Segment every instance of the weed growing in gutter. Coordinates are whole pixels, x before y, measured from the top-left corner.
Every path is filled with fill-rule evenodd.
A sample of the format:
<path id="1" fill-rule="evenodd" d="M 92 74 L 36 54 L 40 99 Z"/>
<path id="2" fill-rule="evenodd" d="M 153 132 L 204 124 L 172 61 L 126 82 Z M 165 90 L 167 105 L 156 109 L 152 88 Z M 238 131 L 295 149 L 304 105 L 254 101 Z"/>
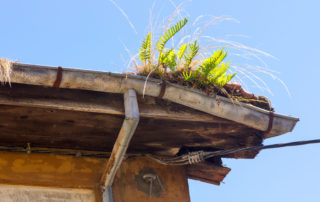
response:
<path id="1" fill-rule="evenodd" d="M 222 87 L 228 90 L 232 85 L 232 92 L 240 92 L 237 94 L 249 94 L 241 86 L 250 91 L 257 90 L 273 95 L 272 90 L 268 84 L 270 79 L 278 81 L 284 88 L 290 97 L 289 90 L 285 83 L 278 76 L 280 72 L 270 69 L 264 59 L 267 58 L 277 60 L 277 58 L 266 52 L 234 40 L 235 37 L 248 38 L 248 36 L 240 34 L 224 34 L 222 37 L 219 31 L 216 37 L 211 35 L 205 35 L 208 29 L 225 22 L 240 23 L 238 20 L 231 17 L 225 16 L 200 15 L 193 20 L 190 19 L 188 23 L 172 37 L 166 43 L 163 52 L 169 52 L 165 62 L 166 66 L 159 64 L 159 53 L 157 49 L 157 38 L 161 43 L 161 37 L 175 22 L 183 20 L 183 16 L 191 16 L 184 8 L 185 1 L 177 5 L 172 3 L 174 10 L 169 16 L 162 18 L 162 14 L 166 13 L 167 8 L 159 9 L 158 3 L 154 2 L 150 10 L 150 14 L 148 27 L 150 31 L 144 38 L 144 45 L 140 48 L 140 52 L 133 54 L 125 44 L 121 42 L 125 50 L 129 57 L 128 61 L 124 60 L 125 67 L 125 73 L 132 74 L 130 70 L 134 71 L 138 74 L 150 77 L 161 78 L 171 82 L 191 87 L 204 89 L 210 93 L 214 87 L 210 84 L 203 85 L 198 82 L 198 71 L 194 72 L 206 58 L 211 57 L 214 52 L 218 49 L 223 51 L 228 50 L 228 57 L 224 59 L 228 67 L 226 74 L 234 75 L 230 82 Z M 185 68 L 184 64 L 185 58 L 182 53 L 188 49 L 189 44 L 196 43 L 200 47 L 196 55 L 191 61 L 189 67 L 190 71 L 183 71 Z M 222 83 L 216 85 L 215 91 L 220 87 Z M 176 67 L 174 71 L 171 70 L 172 67 Z M 227 62 L 231 59 L 232 63 Z M 255 96 L 249 96 L 250 99 Z M 127 14 L 123 15 L 127 18 Z M 132 23 L 129 21 L 131 27 Z"/>
<path id="2" fill-rule="evenodd" d="M 178 48 L 167 48 L 169 40 L 173 40 L 174 36 L 183 29 L 188 22 L 188 18 L 184 18 L 168 29 L 159 38 L 154 44 L 153 40 L 155 35 L 152 31 L 147 34 L 143 41 L 138 55 L 141 62 L 137 66 L 136 62 L 136 73 L 139 75 L 143 75 L 149 77 L 157 78 L 204 91 L 209 95 L 221 95 L 236 101 L 244 102 L 250 104 L 269 110 L 273 110 L 268 99 L 262 96 L 256 96 L 250 93 L 248 93 L 237 83 L 228 84 L 236 75 L 236 73 L 230 71 L 230 61 L 226 62 L 225 61 L 227 54 L 224 47 L 218 47 L 209 54 L 208 49 L 199 45 L 198 38 L 187 43 L 179 43 Z"/>
<path id="3" fill-rule="evenodd" d="M 209 93 L 209 89 L 222 89 L 237 73 L 229 74 L 227 72 L 230 67 L 230 62 L 224 62 L 227 55 L 227 52 L 223 49 L 218 49 L 212 53 L 212 55 L 202 60 L 196 60 L 197 57 L 201 48 L 196 39 L 192 42 L 182 44 L 177 50 L 173 48 L 168 49 L 166 46 L 169 40 L 179 32 L 187 23 L 189 19 L 185 18 L 179 21 L 173 26 L 165 31 L 165 32 L 156 43 L 156 47 L 152 48 L 152 32 L 149 32 L 144 40 L 143 39 L 142 45 L 139 51 L 139 58 L 143 64 L 138 69 L 138 74 L 145 75 L 152 74 L 153 77 L 158 77 L 185 85 L 197 88 L 204 89 Z"/>

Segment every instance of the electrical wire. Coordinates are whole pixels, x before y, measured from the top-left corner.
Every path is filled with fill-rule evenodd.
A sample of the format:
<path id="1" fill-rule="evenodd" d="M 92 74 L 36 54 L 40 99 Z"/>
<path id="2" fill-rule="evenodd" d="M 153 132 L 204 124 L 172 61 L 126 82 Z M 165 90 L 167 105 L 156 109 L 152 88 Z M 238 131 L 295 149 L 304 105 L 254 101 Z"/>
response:
<path id="1" fill-rule="evenodd" d="M 156 156 L 151 155 L 147 155 L 151 158 L 162 164 L 169 165 L 186 165 L 190 164 L 199 163 L 207 159 L 214 157 L 223 156 L 239 152 L 250 151 L 259 151 L 265 149 L 271 149 L 284 147 L 295 146 L 310 144 L 320 143 L 320 139 L 314 139 L 316 140 L 300 141 L 287 143 L 279 144 L 265 145 L 249 147 L 230 149 L 226 150 L 212 151 L 213 152 L 205 151 L 201 151 L 191 152 L 176 157 L 163 159 Z"/>
<path id="2" fill-rule="evenodd" d="M 146 156 L 151 158 L 161 164 L 170 165 L 186 165 L 199 163 L 204 161 L 207 159 L 215 157 L 222 157 L 231 154 L 239 152 L 250 151 L 260 151 L 266 149 L 282 148 L 283 147 L 298 146 L 302 145 L 320 143 L 320 139 L 314 139 L 316 140 L 300 141 L 293 142 L 287 143 L 255 146 L 249 147 L 230 149 L 226 150 L 212 151 L 205 151 L 201 150 L 187 153 L 182 155 L 177 156 L 168 158 L 161 158 L 157 156 L 149 154 L 130 154 L 126 155 L 128 158 L 133 157 L 141 157 Z M 55 154 L 57 155 L 80 156 L 88 157 L 105 158 L 110 158 L 110 153 L 87 152 L 85 151 L 73 151 L 53 150 L 49 150 L 38 148 L 32 148 L 28 144 L 27 148 L 23 148 L 11 147 L 0 146 L 0 151 L 15 152 L 23 152 L 28 154 L 33 153 Z"/>

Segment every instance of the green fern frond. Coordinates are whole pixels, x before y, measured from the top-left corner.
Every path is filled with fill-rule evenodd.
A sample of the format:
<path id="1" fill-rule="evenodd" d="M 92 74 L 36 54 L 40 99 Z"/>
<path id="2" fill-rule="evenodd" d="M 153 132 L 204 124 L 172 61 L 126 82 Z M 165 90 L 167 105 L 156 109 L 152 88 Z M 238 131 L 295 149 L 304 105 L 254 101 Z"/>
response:
<path id="1" fill-rule="evenodd" d="M 209 75 L 210 71 L 216 67 L 213 57 L 212 55 L 211 57 L 204 59 L 202 63 L 200 64 L 199 68 L 201 72 L 206 78 Z"/>
<path id="2" fill-rule="evenodd" d="M 184 45 L 181 45 L 178 51 L 178 57 L 180 61 L 181 59 L 185 54 L 187 48 L 187 44 L 182 44 Z"/>
<path id="3" fill-rule="evenodd" d="M 227 52 L 224 51 L 224 49 L 220 50 L 221 49 L 218 49 L 214 52 L 213 57 L 214 59 L 215 57 L 215 64 L 217 65 L 221 63 L 226 57 L 227 56 Z"/>
<path id="4" fill-rule="evenodd" d="M 221 86 L 223 86 L 232 79 L 235 75 L 236 74 L 231 74 L 227 75 L 227 72 L 230 67 L 230 66 L 229 62 L 225 63 L 226 62 L 222 62 L 228 54 L 222 49 L 222 50 L 217 49 L 209 58 L 207 58 L 200 64 L 199 69 L 201 73 L 202 73 L 209 83 Z"/>
<path id="5" fill-rule="evenodd" d="M 164 47 L 169 40 L 178 32 L 185 26 L 189 19 L 185 18 L 184 19 L 180 21 L 173 26 L 169 29 L 166 31 L 164 35 L 160 37 L 160 39 L 157 43 L 157 50 L 158 50 L 160 54 L 164 48 Z"/>
<path id="6" fill-rule="evenodd" d="M 225 81 L 224 85 L 233 79 L 236 75 L 236 73 L 232 73 L 234 74 L 228 74 L 225 80 Z"/>
<path id="7" fill-rule="evenodd" d="M 172 71 L 175 71 L 176 70 L 177 62 L 177 55 L 174 50 L 173 48 L 169 50 L 164 50 L 164 53 L 160 53 L 160 60 L 159 58 L 160 64 L 164 64 L 167 67 Z"/>
<path id="8" fill-rule="evenodd" d="M 171 49 L 167 50 L 168 49 L 164 49 L 164 52 L 160 53 L 159 56 L 159 64 L 163 64 L 166 63 L 168 57 L 171 51 L 172 53 L 173 49 L 172 47 Z"/>
<path id="9" fill-rule="evenodd" d="M 213 74 L 214 72 L 210 72 L 212 71 L 217 71 L 215 70 L 214 70 L 223 60 L 226 57 L 227 53 L 222 50 L 217 49 L 211 56 L 205 59 L 204 60 L 200 65 L 199 67 L 201 71 L 204 75 L 206 77 L 208 77 L 210 73 Z"/>
<path id="10" fill-rule="evenodd" d="M 144 63 L 145 63 L 149 60 L 151 59 L 151 32 L 149 32 L 146 38 L 144 39 L 146 40 L 143 40 L 141 48 L 139 50 L 139 59 Z"/>
<path id="11" fill-rule="evenodd" d="M 234 74 L 230 74 L 219 77 L 216 81 L 216 84 L 222 87 L 223 86 L 229 82 L 236 74 L 237 73 L 232 73 Z"/>
<path id="12" fill-rule="evenodd" d="M 179 78 L 183 77 L 184 82 L 191 82 L 187 84 L 196 87 L 209 87 L 206 85 L 213 85 L 213 87 L 223 86 L 231 80 L 236 74 L 228 74 L 228 70 L 230 66 L 229 62 L 223 62 L 227 55 L 224 49 L 218 49 L 209 57 L 204 59 L 197 69 L 191 71 L 191 65 L 193 61 L 198 55 L 200 48 L 197 41 L 187 44 L 181 45 L 178 50 L 172 49 L 166 49 L 165 47 L 168 41 L 174 36 L 185 26 L 189 19 L 185 18 L 178 22 L 172 27 L 165 31 L 164 35 L 159 38 L 156 45 L 157 55 L 152 49 L 152 35 L 150 31 L 142 42 L 142 46 L 139 50 L 139 58 L 144 64 L 143 68 L 152 68 L 161 77 L 168 76 L 167 69 L 174 73 L 173 75 L 179 74 Z M 181 74 L 176 68 L 183 63 L 184 69 Z M 158 58 L 157 65 L 153 60 L 156 54 Z"/>
<path id="13" fill-rule="evenodd" d="M 172 50 L 169 54 L 168 57 L 167 65 L 171 71 L 175 71 L 176 70 L 177 62 L 177 53 L 176 55 L 175 51 Z"/>
<path id="14" fill-rule="evenodd" d="M 210 79 L 214 84 L 215 82 L 218 78 L 223 77 L 225 76 L 227 71 L 229 68 L 230 67 L 229 62 L 227 63 L 221 62 L 217 67 L 212 70 L 211 71 L 209 77 L 210 75 Z"/>
<path id="15" fill-rule="evenodd" d="M 184 80 L 184 81 L 189 82 L 194 80 L 195 78 L 195 76 L 191 70 L 188 74 L 188 72 L 184 72 L 182 73 Z"/>
<path id="16" fill-rule="evenodd" d="M 189 72 L 190 65 L 192 61 L 195 57 L 199 51 L 199 44 L 198 46 L 197 41 L 194 41 L 194 43 L 189 44 L 187 51 L 185 55 L 185 67 Z"/>

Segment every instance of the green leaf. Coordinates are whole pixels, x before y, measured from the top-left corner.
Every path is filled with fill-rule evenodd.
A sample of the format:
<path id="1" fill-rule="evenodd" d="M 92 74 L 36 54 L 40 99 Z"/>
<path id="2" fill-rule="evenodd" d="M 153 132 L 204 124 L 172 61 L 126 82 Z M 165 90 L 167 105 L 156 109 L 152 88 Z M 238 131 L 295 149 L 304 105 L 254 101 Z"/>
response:
<path id="1" fill-rule="evenodd" d="M 191 81 L 195 79 L 195 76 L 194 76 L 192 71 L 191 70 L 188 74 L 188 72 L 184 72 L 182 73 L 184 78 L 184 81 Z"/>
<path id="2" fill-rule="evenodd" d="M 177 54 L 172 50 L 169 54 L 168 56 L 167 65 L 171 71 L 175 71 L 176 70 L 177 62 Z"/>
<path id="3" fill-rule="evenodd" d="M 139 58 L 142 62 L 146 63 L 147 61 L 151 59 L 151 32 L 149 32 L 146 38 L 143 40 L 141 48 L 139 50 Z"/>
<path id="4" fill-rule="evenodd" d="M 217 85 L 223 86 L 232 79 L 235 75 L 236 74 L 227 74 L 227 72 L 230 67 L 229 61 L 228 63 L 222 62 L 225 58 L 226 58 L 227 54 L 224 50 L 217 49 L 209 58 L 204 59 L 204 61 L 200 64 L 199 69 L 199 70 L 203 75 L 209 83 Z"/>
<path id="5" fill-rule="evenodd" d="M 177 62 L 177 55 L 174 50 L 175 49 L 171 49 L 169 50 L 165 50 L 163 51 L 165 52 L 160 54 L 160 60 L 159 58 L 160 64 L 164 64 L 167 67 L 172 71 L 175 71 L 176 70 Z"/>
<path id="6" fill-rule="evenodd" d="M 188 70 L 189 72 L 190 65 L 192 61 L 196 56 L 199 51 L 200 48 L 198 44 L 197 45 L 197 41 L 194 41 L 194 43 L 189 44 L 185 57 L 185 66 Z"/>
<path id="7" fill-rule="evenodd" d="M 178 57 L 180 61 L 181 59 L 185 54 L 187 48 L 187 44 L 182 44 L 184 45 L 181 45 L 178 51 Z"/>
<path id="8" fill-rule="evenodd" d="M 157 43 L 157 50 L 161 53 L 165 46 L 168 41 L 178 32 L 185 26 L 189 19 L 185 18 L 184 19 L 178 22 L 174 26 L 167 30 L 166 31 L 164 35 L 160 37 L 160 39 Z"/>

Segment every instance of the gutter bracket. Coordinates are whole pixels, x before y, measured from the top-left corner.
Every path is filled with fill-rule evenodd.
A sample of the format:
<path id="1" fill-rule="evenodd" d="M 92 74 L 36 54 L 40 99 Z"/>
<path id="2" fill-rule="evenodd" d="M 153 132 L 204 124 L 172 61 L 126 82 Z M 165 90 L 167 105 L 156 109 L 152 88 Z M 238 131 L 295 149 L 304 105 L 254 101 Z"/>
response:
<path id="1" fill-rule="evenodd" d="M 161 86 L 161 87 L 158 97 L 160 99 L 162 99 L 165 93 L 166 89 L 166 81 L 163 79 L 162 79 L 160 84 Z"/>
<path id="2" fill-rule="evenodd" d="M 53 85 L 54 88 L 59 88 L 62 80 L 62 74 L 63 70 L 61 66 L 59 66 L 57 70 L 57 74 L 56 79 Z"/>
<path id="3" fill-rule="evenodd" d="M 264 136 L 268 135 L 271 131 L 273 126 L 274 117 L 274 113 L 275 112 L 271 111 L 269 113 L 269 120 L 267 129 L 264 133 Z"/>
<path id="4" fill-rule="evenodd" d="M 103 174 L 100 181 L 100 184 L 103 189 L 103 202 L 113 202 L 112 193 L 112 189 L 111 189 L 115 175 L 121 164 L 123 160 L 125 155 L 131 139 L 135 131 L 139 121 L 139 111 L 136 92 L 132 89 L 128 89 L 124 94 L 124 98 L 125 118 L 117 138 L 111 153 L 110 157 L 106 163 Z"/>

